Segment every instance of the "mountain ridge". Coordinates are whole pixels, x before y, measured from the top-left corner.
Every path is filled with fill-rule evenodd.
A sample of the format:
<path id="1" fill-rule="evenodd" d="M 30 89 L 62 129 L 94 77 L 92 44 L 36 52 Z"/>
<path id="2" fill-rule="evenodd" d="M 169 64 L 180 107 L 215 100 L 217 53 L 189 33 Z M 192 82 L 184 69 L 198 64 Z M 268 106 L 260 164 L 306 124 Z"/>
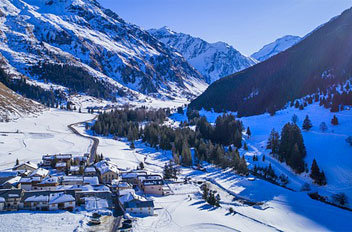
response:
<path id="1" fill-rule="evenodd" d="M 175 49 L 185 57 L 185 59 L 205 77 L 208 83 L 212 83 L 218 79 L 238 71 L 240 71 L 253 65 L 257 62 L 250 57 L 247 57 L 243 55 L 237 50 L 230 45 L 224 42 L 220 42 L 210 43 L 200 38 L 192 36 L 188 34 L 175 32 L 165 26 L 158 29 L 151 29 L 147 31 L 165 44 Z"/>

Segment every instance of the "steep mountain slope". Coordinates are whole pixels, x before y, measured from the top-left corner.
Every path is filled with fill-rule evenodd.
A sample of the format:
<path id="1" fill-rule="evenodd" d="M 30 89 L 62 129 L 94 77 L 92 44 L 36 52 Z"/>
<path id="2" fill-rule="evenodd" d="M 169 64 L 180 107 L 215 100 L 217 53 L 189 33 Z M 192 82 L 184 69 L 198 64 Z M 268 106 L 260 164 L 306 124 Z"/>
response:
<path id="1" fill-rule="evenodd" d="M 266 45 L 261 49 L 259 51 L 252 54 L 251 57 L 257 60 L 262 62 L 275 55 L 281 52 L 286 50 L 294 45 L 299 42 L 302 38 L 298 36 L 287 35 L 283 37 L 278 39 L 273 42 Z"/>
<path id="2" fill-rule="evenodd" d="M 206 86 L 204 79 L 194 68 L 187 63 L 183 57 L 157 40 L 147 32 L 134 25 L 127 23 L 112 11 L 105 9 L 95 0 L 1 0 L 0 5 L 0 52 L 17 71 L 30 77 L 42 81 L 46 81 L 67 87 L 70 91 L 84 93 L 92 96 L 112 99 L 117 93 L 126 92 L 128 88 L 143 94 L 151 94 L 159 97 L 166 96 L 182 96 L 191 97 L 200 93 Z"/>
<path id="3" fill-rule="evenodd" d="M 299 43 L 285 51 L 243 71 L 221 79 L 212 84 L 205 92 L 191 103 L 189 107 L 199 109 L 203 107 L 208 110 L 212 108 L 216 111 L 223 111 L 227 110 L 238 111 L 239 115 L 251 115 L 264 113 L 265 111 L 278 109 L 284 107 L 287 102 L 311 94 L 319 92 L 323 92 L 328 88 L 335 84 L 346 82 L 352 75 L 352 9 L 348 9 L 340 15 L 314 31 Z"/>
<path id="4" fill-rule="evenodd" d="M 11 119 L 30 114 L 36 113 L 42 111 L 44 107 L 41 105 L 35 102 L 25 98 L 9 89 L 4 85 L 0 82 L 0 121 Z"/>
<path id="5" fill-rule="evenodd" d="M 244 69 L 250 67 L 257 62 L 253 59 L 243 55 L 231 46 L 223 42 L 209 43 L 199 38 L 193 37 L 187 34 L 177 33 L 165 27 L 158 29 L 152 29 L 148 31 L 163 43 L 174 48 L 183 55 L 187 61 L 201 73 L 206 79 L 208 83 L 212 83 L 218 79 Z"/>

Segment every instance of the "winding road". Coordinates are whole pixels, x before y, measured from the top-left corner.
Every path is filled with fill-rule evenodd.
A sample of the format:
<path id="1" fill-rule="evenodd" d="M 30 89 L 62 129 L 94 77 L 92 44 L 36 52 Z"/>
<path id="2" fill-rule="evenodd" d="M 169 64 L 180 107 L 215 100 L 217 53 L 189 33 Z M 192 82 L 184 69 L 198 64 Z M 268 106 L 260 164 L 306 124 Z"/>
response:
<path id="1" fill-rule="evenodd" d="M 92 165 L 94 162 L 95 156 L 99 143 L 99 139 L 98 139 L 94 137 L 89 136 L 82 134 L 77 130 L 73 127 L 75 126 L 84 123 L 90 122 L 96 119 L 99 116 L 96 116 L 92 119 L 80 122 L 75 123 L 68 125 L 68 128 L 75 134 L 79 136 L 90 140 L 93 141 L 93 145 L 91 145 L 90 152 L 89 151 L 89 156 L 88 165 Z"/>

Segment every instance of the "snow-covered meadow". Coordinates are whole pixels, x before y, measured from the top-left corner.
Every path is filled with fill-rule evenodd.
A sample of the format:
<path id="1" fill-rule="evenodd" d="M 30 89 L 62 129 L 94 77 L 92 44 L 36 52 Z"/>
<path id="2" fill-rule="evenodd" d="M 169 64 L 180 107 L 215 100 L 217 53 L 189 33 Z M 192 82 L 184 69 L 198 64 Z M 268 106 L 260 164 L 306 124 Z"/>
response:
<path id="1" fill-rule="evenodd" d="M 77 113 L 60 110 L 50 110 L 44 112 L 38 116 L 33 116 L 20 119 L 6 123 L 0 123 L 0 169 L 12 168 L 18 158 L 20 162 L 30 161 L 39 162 L 44 154 L 65 153 L 71 153 L 74 155 L 81 155 L 89 151 L 90 140 L 74 135 L 67 126 L 70 124 L 87 120 L 94 118 L 94 115 L 82 113 Z"/>

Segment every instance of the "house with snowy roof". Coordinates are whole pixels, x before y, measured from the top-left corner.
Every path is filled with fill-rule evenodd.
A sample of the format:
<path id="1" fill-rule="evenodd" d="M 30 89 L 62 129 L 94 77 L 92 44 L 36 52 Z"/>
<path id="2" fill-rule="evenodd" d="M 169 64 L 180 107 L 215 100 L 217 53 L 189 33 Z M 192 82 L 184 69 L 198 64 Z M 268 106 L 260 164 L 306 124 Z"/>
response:
<path id="1" fill-rule="evenodd" d="M 97 176 L 97 172 L 95 167 L 93 166 L 89 166 L 85 168 L 84 171 L 84 176 Z"/>
<path id="2" fill-rule="evenodd" d="M 59 178 L 56 176 L 48 176 L 46 177 L 38 183 L 31 189 L 40 190 L 55 190 L 56 188 L 59 184 Z"/>
<path id="3" fill-rule="evenodd" d="M 22 163 L 15 166 L 14 166 L 12 170 L 17 171 L 33 171 L 37 169 L 38 169 L 38 168 L 37 164 L 33 163 L 29 161 L 28 162 Z"/>
<path id="4" fill-rule="evenodd" d="M 23 195 L 23 190 L 21 189 L 1 189 L 0 192 L 0 197 L 3 198 L 4 198 L 5 202 L 4 206 L 4 210 L 10 211 L 14 211 L 19 209 L 20 202 Z"/>
<path id="5" fill-rule="evenodd" d="M 80 175 L 80 166 L 76 165 L 72 165 L 71 167 L 70 165 L 69 174 L 70 175 Z"/>
<path id="6" fill-rule="evenodd" d="M 61 180 L 61 184 L 64 185 L 76 185 L 80 186 L 83 185 L 83 177 L 81 176 L 62 176 Z"/>
<path id="7" fill-rule="evenodd" d="M 66 210 L 73 211 L 73 210 L 75 207 L 76 206 L 75 197 L 70 194 L 62 193 L 52 193 L 50 194 L 49 205 L 49 210 Z"/>
<path id="8" fill-rule="evenodd" d="M 49 170 L 41 168 L 39 168 L 35 170 L 31 173 L 30 177 L 37 177 L 42 178 L 46 177 L 49 173 Z"/>
<path id="9" fill-rule="evenodd" d="M 68 210 L 72 211 L 75 207 L 75 202 L 74 191 L 30 191 L 25 193 L 22 199 L 21 209 L 38 210 Z"/>
<path id="10" fill-rule="evenodd" d="M 58 162 L 55 164 L 55 168 L 57 171 L 61 171 L 61 172 L 65 171 L 67 167 L 67 163 L 65 162 Z"/>
<path id="11" fill-rule="evenodd" d="M 133 199 L 133 200 L 125 202 L 124 205 L 125 211 L 130 214 L 134 215 L 143 216 L 150 216 L 154 215 L 154 202 L 149 200 L 145 200 L 145 201 L 137 199 Z"/>
<path id="12" fill-rule="evenodd" d="M 84 176 L 83 179 L 83 184 L 86 185 L 99 185 L 99 180 L 97 176 Z"/>
<path id="13" fill-rule="evenodd" d="M 111 162 L 112 161 L 103 160 L 95 164 L 95 166 L 98 171 L 99 177 L 101 182 L 105 184 L 109 184 L 111 183 L 113 179 L 118 179 L 119 171 L 117 165 Z"/>

